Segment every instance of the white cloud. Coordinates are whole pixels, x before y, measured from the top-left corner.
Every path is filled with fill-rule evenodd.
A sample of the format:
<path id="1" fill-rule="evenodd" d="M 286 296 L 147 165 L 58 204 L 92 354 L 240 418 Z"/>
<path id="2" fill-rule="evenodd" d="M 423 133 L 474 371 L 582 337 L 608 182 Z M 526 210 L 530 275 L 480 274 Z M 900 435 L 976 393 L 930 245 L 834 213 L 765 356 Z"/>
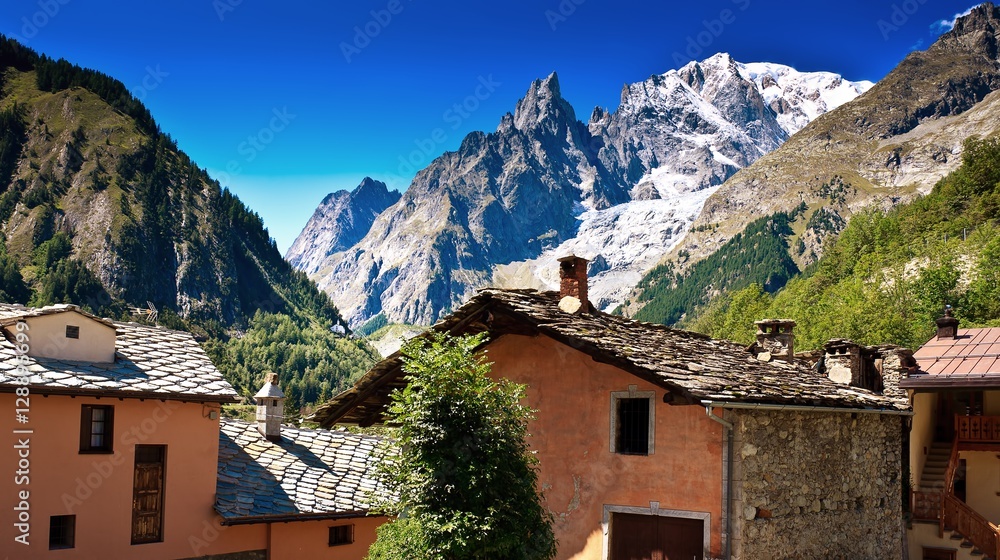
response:
<path id="1" fill-rule="evenodd" d="M 971 7 L 964 12 L 955 14 L 951 19 L 943 19 L 935 22 L 930 25 L 931 32 L 935 34 L 942 34 L 953 29 L 958 19 L 970 14 L 974 7 Z"/>

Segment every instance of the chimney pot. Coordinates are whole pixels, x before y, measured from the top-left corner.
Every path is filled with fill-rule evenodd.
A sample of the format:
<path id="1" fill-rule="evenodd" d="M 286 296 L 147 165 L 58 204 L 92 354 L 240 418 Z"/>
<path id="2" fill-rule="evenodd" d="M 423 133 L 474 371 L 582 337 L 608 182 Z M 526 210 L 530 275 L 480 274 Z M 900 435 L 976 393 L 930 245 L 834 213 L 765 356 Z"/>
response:
<path id="1" fill-rule="evenodd" d="M 589 309 L 587 267 L 588 260 L 571 254 L 558 259 L 560 263 L 560 299 L 570 297 L 578 299 L 580 303 L 578 312 L 587 312 Z"/>
<path id="2" fill-rule="evenodd" d="M 943 316 L 935 321 L 937 326 L 937 339 L 948 338 L 958 338 L 958 330 L 959 320 L 953 316 L 953 308 L 949 305 L 945 305 L 944 316 Z"/>
<path id="3" fill-rule="evenodd" d="M 281 441 L 280 429 L 283 418 L 283 405 L 286 397 L 278 384 L 278 373 L 268 373 L 266 382 L 254 397 L 257 404 L 256 417 L 258 431 L 270 441 Z"/>
<path id="4" fill-rule="evenodd" d="M 782 360 L 791 360 L 794 356 L 794 336 L 793 332 L 795 321 L 788 319 L 767 319 L 754 322 L 757 328 L 756 339 L 761 351 L 770 353 L 772 358 Z"/>

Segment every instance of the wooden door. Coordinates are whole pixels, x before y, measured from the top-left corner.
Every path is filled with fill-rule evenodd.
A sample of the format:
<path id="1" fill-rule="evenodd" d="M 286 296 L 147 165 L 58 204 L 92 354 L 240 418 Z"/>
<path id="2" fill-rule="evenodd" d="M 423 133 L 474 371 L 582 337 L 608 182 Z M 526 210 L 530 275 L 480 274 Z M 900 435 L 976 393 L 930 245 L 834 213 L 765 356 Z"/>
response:
<path id="1" fill-rule="evenodd" d="M 612 513 L 610 544 L 610 560 L 703 560 L 704 522 L 699 519 L 695 519 L 646 515 Z"/>
<path id="2" fill-rule="evenodd" d="M 149 445 L 137 445 L 135 451 L 135 464 L 131 544 L 162 542 L 163 511 L 165 474 L 165 446 Z"/>

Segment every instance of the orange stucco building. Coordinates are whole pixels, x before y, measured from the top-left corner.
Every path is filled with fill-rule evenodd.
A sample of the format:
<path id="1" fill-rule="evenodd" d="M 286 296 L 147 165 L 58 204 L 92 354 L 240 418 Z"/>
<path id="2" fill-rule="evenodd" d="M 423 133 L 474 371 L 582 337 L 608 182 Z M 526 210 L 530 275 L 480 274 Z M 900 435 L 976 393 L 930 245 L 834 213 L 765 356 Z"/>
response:
<path id="1" fill-rule="evenodd" d="M 370 474 L 376 438 L 322 430 L 300 430 L 280 426 L 281 393 L 275 382 L 266 384 L 259 399 L 259 424 L 220 420 L 220 404 L 236 401 L 237 395 L 189 334 L 156 327 L 103 320 L 66 305 L 36 309 L 0 304 L 0 412 L 4 429 L 0 438 L 0 472 L 5 473 L 0 490 L 0 549 L 9 558 L 142 558 L 146 560 L 210 557 L 214 559 L 363 558 L 383 518 L 367 517 L 364 494 L 375 490 Z"/>
<path id="2" fill-rule="evenodd" d="M 559 560 L 602 560 L 670 558 L 901 558 L 901 436 L 910 408 L 888 375 L 885 386 L 868 387 L 849 376 L 839 382 L 809 362 L 794 357 L 790 321 L 761 322 L 757 346 L 750 348 L 696 334 L 601 313 L 586 302 L 586 260 L 570 257 L 561 260 L 560 292 L 485 289 L 432 328 L 454 334 L 489 332 L 485 347 L 494 375 L 526 385 L 526 403 L 537 412 L 529 427 L 531 448 L 539 459 L 539 489 L 553 518 Z M 314 418 L 327 428 L 338 423 L 368 425 L 380 422 L 391 391 L 406 384 L 401 355 L 396 353 L 376 365 L 350 389 L 319 408 Z"/>

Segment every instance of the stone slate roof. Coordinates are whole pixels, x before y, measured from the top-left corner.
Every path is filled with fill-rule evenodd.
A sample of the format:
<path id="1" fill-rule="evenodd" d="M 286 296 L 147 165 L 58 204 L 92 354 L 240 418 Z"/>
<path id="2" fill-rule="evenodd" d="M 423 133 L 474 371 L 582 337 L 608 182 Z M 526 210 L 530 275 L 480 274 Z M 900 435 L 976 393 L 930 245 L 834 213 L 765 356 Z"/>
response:
<path id="1" fill-rule="evenodd" d="M 611 364 L 670 391 L 674 396 L 674 402 L 700 403 L 704 401 L 798 405 L 902 411 L 909 408 L 905 399 L 884 396 L 865 389 L 838 384 L 814 370 L 804 360 L 761 362 L 742 345 L 656 324 L 641 322 L 600 312 L 591 307 L 588 313 L 569 314 L 560 310 L 558 292 L 486 289 L 431 328 L 456 334 L 489 331 L 493 339 L 506 334 L 545 335 L 592 356 L 596 361 Z M 376 365 L 351 388 L 318 408 L 312 419 L 325 426 L 341 423 L 371 424 L 380 422 L 391 390 L 404 385 L 401 355 L 397 352 Z"/>
<path id="2" fill-rule="evenodd" d="M 259 433 L 256 424 L 224 419 L 221 423 L 216 508 L 227 524 L 235 524 L 282 520 L 296 520 L 362 517 L 368 514 L 367 496 L 378 489 L 373 476 L 376 460 L 373 453 L 382 438 L 339 431 L 298 429 L 281 426 L 281 442 L 271 442 Z"/>
<path id="3" fill-rule="evenodd" d="M 913 354 L 920 368 L 920 372 L 910 375 L 900 383 L 901 387 L 907 388 L 977 387 L 1000 387 L 1000 327 L 958 329 L 956 338 L 941 338 L 934 336 Z"/>
<path id="4" fill-rule="evenodd" d="M 233 402 L 238 400 L 237 393 L 216 368 L 190 333 L 132 323 L 113 322 L 84 313 L 75 306 L 54 306 L 42 308 L 30 308 L 0 303 L 0 324 L 9 325 L 19 319 L 64 312 L 77 312 L 116 329 L 116 346 L 115 361 L 111 363 L 68 361 L 38 357 L 18 357 L 12 340 L 0 335 L 0 391 L 12 391 L 15 386 L 11 381 L 19 359 L 27 360 L 26 368 L 32 373 L 31 391 L 53 394 L 71 394 L 112 395 L 122 397 L 163 398 L 194 401 Z"/>

